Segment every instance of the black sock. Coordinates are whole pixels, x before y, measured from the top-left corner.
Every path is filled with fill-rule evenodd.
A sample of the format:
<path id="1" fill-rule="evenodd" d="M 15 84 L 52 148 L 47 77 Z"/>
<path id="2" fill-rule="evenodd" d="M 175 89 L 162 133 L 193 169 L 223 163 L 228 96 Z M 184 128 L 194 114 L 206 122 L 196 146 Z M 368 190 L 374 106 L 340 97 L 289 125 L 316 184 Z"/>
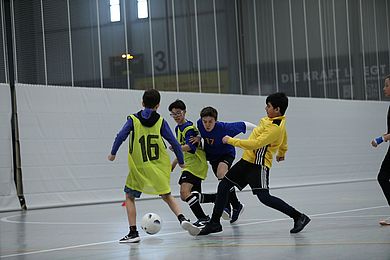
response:
<path id="1" fill-rule="evenodd" d="M 198 195 L 199 201 L 199 203 L 214 203 L 216 199 L 216 193 L 209 194 L 207 193 L 200 193 L 194 192 L 191 194 Z"/>
<path id="2" fill-rule="evenodd" d="M 183 214 L 179 214 L 177 217 L 180 223 L 185 220 L 187 220 Z"/>
<path id="3" fill-rule="evenodd" d="M 206 216 L 201 206 L 200 205 L 199 201 L 198 196 L 194 195 L 196 194 L 191 194 L 187 199 L 186 197 L 186 201 L 190 207 L 190 208 L 194 214 L 198 219 L 205 218 Z"/>
<path id="4" fill-rule="evenodd" d="M 137 227 L 135 226 L 131 226 L 129 227 L 130 231 L 130 232 L 134 232 L 137 231 Z"/>
<path id="5" fill-rule="evenodd" d="M 214 203 L 216 199 L 216 193 L 211 193 L 213 194 L 202 194 L 203 199 L 202 203 Z"/>
<path id="6" fill-rule="evenodd" d="M 225 178 L 219 183 L 218 188 L 218 190 L 212 216 L 211 221 L 212 222 L 216 223 L 220 223 L 220 219 L 222 215 L 223 210 L 227 203 L 230 189 L 233 187 L 233 184 Z"/>

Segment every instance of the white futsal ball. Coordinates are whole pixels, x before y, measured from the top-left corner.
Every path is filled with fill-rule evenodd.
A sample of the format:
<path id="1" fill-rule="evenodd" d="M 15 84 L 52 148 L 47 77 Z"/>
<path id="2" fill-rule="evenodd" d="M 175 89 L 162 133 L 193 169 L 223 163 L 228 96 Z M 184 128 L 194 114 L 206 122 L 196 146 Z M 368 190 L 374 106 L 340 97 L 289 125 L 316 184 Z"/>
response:
<path id="1" fill-rule="evenodd" d="M 147 233 L 151 235 L 155 234 L 159 232 L 161 228 L 162 221 L 159 215 L 158 215 L 154 213 L 148 213 L 143 216 L 141 224 L 141 228 Z"/>

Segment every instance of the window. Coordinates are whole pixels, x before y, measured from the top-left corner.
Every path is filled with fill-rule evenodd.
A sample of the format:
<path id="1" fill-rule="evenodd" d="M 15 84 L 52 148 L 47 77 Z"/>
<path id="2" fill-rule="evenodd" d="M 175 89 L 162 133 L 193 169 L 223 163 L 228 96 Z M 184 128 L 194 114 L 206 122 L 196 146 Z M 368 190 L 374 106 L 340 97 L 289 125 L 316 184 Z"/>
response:
<path id="1" fill-rule="evenodd" d="M 137 0 L 138 12 L 138 19 L 148 18 L 148 4 L 147 0 Z"/>
<path id="2" fill-rule="evenodd" d="M 119 22 L 121 18 L 120 15 L 120 0 L 110 0 L 110 14 L 111 22 Z"/>

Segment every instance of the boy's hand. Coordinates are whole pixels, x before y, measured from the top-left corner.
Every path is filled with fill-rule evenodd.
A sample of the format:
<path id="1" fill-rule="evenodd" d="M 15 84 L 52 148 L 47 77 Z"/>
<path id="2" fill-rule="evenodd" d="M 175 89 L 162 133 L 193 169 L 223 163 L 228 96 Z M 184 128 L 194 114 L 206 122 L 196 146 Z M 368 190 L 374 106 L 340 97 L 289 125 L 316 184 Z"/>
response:
<path id="1" fill-rule="evenodd" d="M 108 154 L 108 160 L 110 161 L 114 161 L 116 157 L 116 155 L 114 155 L 110 154 L 109 156 Z"/>
<path id="2" fill-rule="evenodd" d="M 186 165 L 184 164 L 179 164 L 180 168 L 185 168 Z"/>
<path id="3" fill-rule="evenodd" d="M 276 161 L 278 162 L 286 160 L 285 159 L 285 157 L 283 156 L 276 156 Z"/>
<path id="4" fill-rule="evenodd" d="M 222 142 L 225 144 L 227 144 L 229 139 L 231 138 L 231 137 L 227 135 L 222 138 Z"/>
<path id="5" fill-rule="evenodd" d="M 201 141 L 201 137 L 199 136 L 191 136 L 189 139 L 189 142 L 190 140 L 191 144 L 195 144 L 200 142 Z"/>

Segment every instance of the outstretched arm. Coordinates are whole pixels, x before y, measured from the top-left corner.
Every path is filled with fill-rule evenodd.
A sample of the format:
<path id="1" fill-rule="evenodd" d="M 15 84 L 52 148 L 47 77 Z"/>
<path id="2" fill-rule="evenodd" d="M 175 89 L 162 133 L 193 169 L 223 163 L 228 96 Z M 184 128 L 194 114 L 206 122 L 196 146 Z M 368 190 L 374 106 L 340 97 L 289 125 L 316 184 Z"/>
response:
<path id="1" fill-rule="evenodd" d="M 273 128 L 275 129 L 267 129 L 263 132 L 255 139 L 245 139 L 233 138 L 229 136 L 227 136 L 223 137 L 222 142 L 247 150 L 254 150 L 262 147 L 274 142 L 280 136 L 279 131 L 281 131 L 277 128 Z"/>
<path id="2" fill-rule="evenodd" d="M 108 160 L 113 161 L 115 160 L 116 154 L 118 150 L 121 145 L 127 138 L 127 137 L 133 129 L 133 122 L 131 118 L 129 118 L 126 122 L 124 126 L 122 128 L 118 133 L 116 137 L 112 146 L 111 152 L 108 156 Z"/>
<path id="3" fill-rule="evenodd" d="M 376 147 L 383 142 L 386 142 L 390 140 L 390 134 L 385 134 L 376 138 L 371 141 L 371 145 L 374 147 Z"/>

